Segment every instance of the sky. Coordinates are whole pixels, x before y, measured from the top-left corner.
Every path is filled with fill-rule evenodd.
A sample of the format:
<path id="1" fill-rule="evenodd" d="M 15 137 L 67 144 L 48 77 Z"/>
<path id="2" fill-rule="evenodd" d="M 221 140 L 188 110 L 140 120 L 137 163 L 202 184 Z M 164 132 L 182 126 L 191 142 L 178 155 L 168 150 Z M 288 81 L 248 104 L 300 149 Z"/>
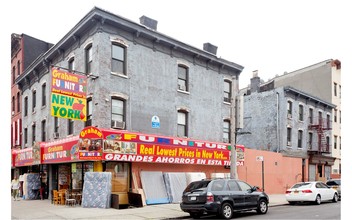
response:
<path id="1" fill-rule="evenodd" d="M 352 14 L 347 0 L 337 0 L 333 1 L 321 0 L 227 0 L 179 0 L 175 1 L 159 0 L 91 0 L 79 1 L 69 0 L 52 1 L 36 0 L 30 1 L 19 0 L 2 3 L 0 16 L 2 25 L 2 29 L 0 34 L 1 52 L 0 66 L 3 71 L 4 80 L 0 81 L 1 98 L 6 101 L 1 104 L 1 122 L 8 124 L 1 131 L 6 139 L 6 146 L 10 146 L 10 90 L 11 72 L 10 41 L 12 33 L 25 34 L 55 44 L 68 32 L 95 6 L 133 21 L 139 23 L 139 18 L 144 15 L 158 21 L 157 31 L 202 50 L 204 43 L 210 43 L 217 46 L 217 56 L 240 65 L 244 67 L 239 79 L 240 88 L 247 86 L 254 70 L 258 70 L 258 76 L 265 81 L 285 72 L 290 72 L 330 59 L 339 59 L 342 64 L 343 113 L 347 112 L 343 116 L 348 116 L 349 109 L 348 102 L 348 97 L 350 93 L 347 82 L 352 72 L 352 33 L 351 28 Z M 342 137 L 343 147 L 349 144 L 348 134 Z M 348 117 L 342 118 L 347 120 L 341 126 L 348 128 Z M 1 174 L 10 167 L 0 166 Z M 343 159 L 343 169 L 345 173 L 351 165 L 347 164 L 345 169 Z"/>

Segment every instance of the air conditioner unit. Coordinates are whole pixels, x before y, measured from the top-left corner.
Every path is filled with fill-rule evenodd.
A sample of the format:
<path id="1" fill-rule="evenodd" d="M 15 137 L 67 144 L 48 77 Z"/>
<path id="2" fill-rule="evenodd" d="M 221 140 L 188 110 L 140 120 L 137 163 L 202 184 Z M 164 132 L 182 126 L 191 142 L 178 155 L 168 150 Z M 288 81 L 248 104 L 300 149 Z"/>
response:
<path id="1" fill-rule="evenodd" d="M 287 141 L 287 146 L 291 146 L 291 141 Z"/>
<path id="2" fill-rule="evenodd" d="M 54 139 L 60 138 L 59 137 L 59 132 L 54 132 L 53 135 Z"/>
<path id="3" fill-rule="evenodd" d="M 12 116 L 13 116 L 15 112 L 13 110 L 12 112 Z"/>
<path id="4" fill-rule="evenodd" d="M 124 129 L 125 127 L 125 122 L 122 121 L 112 120 L 112 128 L 117 129 Z"/>

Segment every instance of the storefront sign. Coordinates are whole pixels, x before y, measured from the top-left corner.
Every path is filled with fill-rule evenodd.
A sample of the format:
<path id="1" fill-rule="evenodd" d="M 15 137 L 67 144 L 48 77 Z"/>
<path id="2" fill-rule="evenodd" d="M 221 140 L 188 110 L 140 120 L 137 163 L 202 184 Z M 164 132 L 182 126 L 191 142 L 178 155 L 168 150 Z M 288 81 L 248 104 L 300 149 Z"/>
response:
<path id="1" fill-rule="evenodd" d="M 29 166 L 33 165 L 33 149 L 31 148 L 27 148 L 19 150 L 14 150 L 14 163 L 16 167 L 23 166 Z"/>
<path id="2" fill-rule="evenodd" d="M 87 128 L 83 129 L 80 133 L 78 145 L 79 147 L 79 159 L 82 160 L 101 160 L 103 155 L 103 151 L 102 142 L 103 135 L 101 131 L 97 128 L 93 127 L 85 127 Z"/>
<path id="3" fill-rule="evenodd" d="M 67 118 L 69 119 L 86 121 L 86 103 L 87 81 L 87 77 L 82 75 L 75 74 L 65 71 L 54 68 L 52 68 L 52 88 L 51 93 L 51 115 L 55 117 Z"/>
<path id="4" fill-rule="evenodd" d="M 42 154 L 41 158 L 43 164 L 58 163 L 76 161 L 78 160 L 78 136 L 74 136 L 76 137 L 73 137 L 56 141 L 45 143 L 42 144 Z"/>

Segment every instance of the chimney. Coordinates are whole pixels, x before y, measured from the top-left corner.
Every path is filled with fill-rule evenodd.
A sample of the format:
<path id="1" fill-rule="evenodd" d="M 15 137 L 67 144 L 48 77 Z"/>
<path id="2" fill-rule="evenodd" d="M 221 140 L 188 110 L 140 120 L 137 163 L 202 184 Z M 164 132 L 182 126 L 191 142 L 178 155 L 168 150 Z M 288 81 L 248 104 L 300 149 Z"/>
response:
<path id="1" fill-rule="evenodd" d="M 258 77 L 258 70 L 254 70 L 256 71 L 253 71 L 253 77 L 251 78 L 250 89 L 251 93 L 258 92 L 259 92 L 260 86 L 260 77 Z"/>
<path id="2" fill-rule="evenodd" d="M 140 24 L 144 25 L 149 28 L 155 31 L 157 30 L 157 20 L 152 19 L 143 15 L 143 16 L 139 18 L 140 20 Z"/>
<path id="3" fill-rule="evenodd" d="M 203 50 L 204 50 L 215 55 L 216 55 L 217 51 L 217 46 L 213 45 L 209 43 L 204 43 L 203 46 Z"/>

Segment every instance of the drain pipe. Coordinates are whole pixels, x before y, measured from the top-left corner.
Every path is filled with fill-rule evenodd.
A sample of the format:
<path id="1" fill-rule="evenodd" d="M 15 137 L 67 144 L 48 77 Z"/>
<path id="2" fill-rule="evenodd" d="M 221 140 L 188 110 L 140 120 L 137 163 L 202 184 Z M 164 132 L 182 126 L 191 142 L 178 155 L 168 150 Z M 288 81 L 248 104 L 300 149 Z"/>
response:
<path id="1" fill-rule="evenodd" d="M 279 121 L 280 123 L 279 118 L 279 114 L 280 116 L 279 112 L 280 108 L 279 107 L 279 92 L 276 92 L 277 98 L 277 119 L 276 121 L 277 125 L 276 123 L 277 129 L 277 153 L 281 152 L 280 151 L 280 136 Z"/>

